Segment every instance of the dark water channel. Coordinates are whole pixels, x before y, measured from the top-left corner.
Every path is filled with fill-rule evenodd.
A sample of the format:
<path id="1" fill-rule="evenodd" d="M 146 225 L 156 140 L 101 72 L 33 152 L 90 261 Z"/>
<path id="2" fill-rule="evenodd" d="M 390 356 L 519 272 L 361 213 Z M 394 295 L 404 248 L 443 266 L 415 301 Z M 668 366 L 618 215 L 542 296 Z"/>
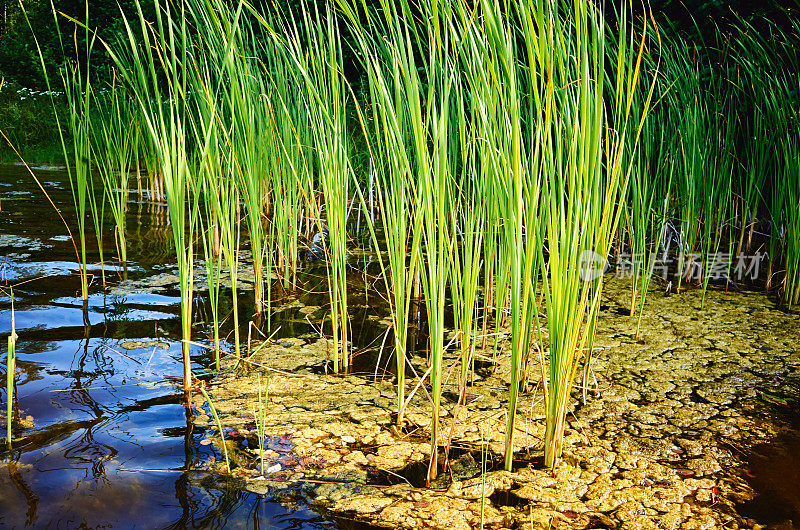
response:
<path id="1" fill-rule="evenodd" d="M 179 299 L 176 292 L 102 290 L 97 265 L 86 309 L 80 298 L 75 254 L 64 225 L 23 166 L 0 166 L 0 330 L 4 345 L 11 326 L 11 302 L 7 286 L 13 285 L 17 347 L 16 394 L 21 417 L 33 423 L 16 431 L 12 449 L 0 448 L 0 527 L 96 528 L 101 527 L 141 528 L 230 527 L 299 529 L 348 527 L 297 502 L 260 496 L 231 486 L 202 470 L 214 449 L 199 443 L 205 433 L 188 420 L 182 392 L 170 377 L 180 374 Z M 128 279 L 143 278 L 163 270 L 171 257 L 166 211 L 131 193 L 129 207 L 128 230 Z M 34 170 L 72 228 L 75 222 L 68 182 L 64 171 L 42 169 Z M 106 225 L 106 260 L 112 264 L 116 256 L 110 220 Z M 211 362 L 204 350 L 194 352 L 195 372 L 203 372 Z M 124 274 L 111 264 L 105 267 L 109 286 L 119 282 Z M 125 348 L 126 341 L 140 341 L 148 347 Z M 5 353 L 0 371 L 5 382 Z M 7 397 L 3 389 L 3 412 Z"/>
<path id="2" fill-rule="evenodd" d="M 766 408 L 766 413 L 773 418 L 784 423 L 787 428 L 768 443 L 758 444 L 751 448 L 747 457 L 746 479 L 756 494 L 754 498 L 741 504 L 738 508 L 739 512 L 765 526 L 770 530 L 784 530 L 800 528 L 800 410 L 795 400 L 793 407 L 776 410 L 775 407 Z"/>

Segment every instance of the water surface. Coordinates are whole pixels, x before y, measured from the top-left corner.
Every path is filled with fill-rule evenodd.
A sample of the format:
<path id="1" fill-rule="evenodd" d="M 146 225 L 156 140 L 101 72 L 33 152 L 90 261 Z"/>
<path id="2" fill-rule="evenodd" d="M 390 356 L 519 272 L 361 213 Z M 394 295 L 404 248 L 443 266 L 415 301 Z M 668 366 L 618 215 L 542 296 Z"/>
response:
<path id="1" fill-rule="evenodd" d="M 92 281 L 88 303 L 80 299 L 75 252 L 66 227 L 23 166 L 0 166 L 0 330 L 4 341 L 11 328 L 10 286 L 14 287 L 14 317 L 17 336 L 16 405 L 33 426 L 17 430 L 11 450 L 0 448 L 0 527 L 100 528 L 234 527 L 257 528 L 336 528 L 342 526 L 294 499 L 275 499 L 246 492 L 230 481 L 204 471 L 214 449 L 199 443 L 206 433 L 189 421 L 184 395 L 172 377 L 180 374 L 179 299 L 173 288 L 136 290 L 124 286 L 171 269 L 170 236 L 164 207 L 150 203 L 133 191 L 129 200 L 128 228 L 129 262 L 125 269 L 117 265 L 111 220 L 107 220 L 105 234 L 105 290 L 96 250 L 89 258 Z M 34 170 L 71 228 L 75 226 L 74 210 L 64 170 Z M 193 351 L 193 371 L 206 372 L 212 361 L 203 349 Z M 131 349 L 129 340 L 151 345 Z M 97 248 L 93 233 L 88 233 L 90 248 Z M 5 354 L 1 371 L 5 380 Z"/>

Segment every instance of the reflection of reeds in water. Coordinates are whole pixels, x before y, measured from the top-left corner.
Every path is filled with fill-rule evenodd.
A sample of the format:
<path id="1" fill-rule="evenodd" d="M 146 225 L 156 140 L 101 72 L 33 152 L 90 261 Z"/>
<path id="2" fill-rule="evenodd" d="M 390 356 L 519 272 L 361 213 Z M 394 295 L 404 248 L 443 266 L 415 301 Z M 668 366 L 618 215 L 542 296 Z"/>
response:
<path id="1" fill-rule="evenodd" d="M 132 223 L 136 230 L 128 233 L 127 244 L 131 254 L 136 256 L 136 260 L 143 264 L 157 264 L 162 263 L 172 255 L 172 236 L 170 230 L 168 209 L 166 204 L 140 200 L 135 204 L 135 210 L 128 212 L 133 216 Z"/>

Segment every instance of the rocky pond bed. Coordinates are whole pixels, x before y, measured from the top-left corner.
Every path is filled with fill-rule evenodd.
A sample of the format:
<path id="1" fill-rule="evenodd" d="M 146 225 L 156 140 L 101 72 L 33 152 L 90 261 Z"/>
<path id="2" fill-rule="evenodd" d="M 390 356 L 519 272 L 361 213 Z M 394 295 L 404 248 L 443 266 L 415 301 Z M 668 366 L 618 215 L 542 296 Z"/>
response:
<path id="1" fill-rule="evenodd" d="M 800 502 L 797 491 L 798 458 L 785 451 L 785 444 L 796 443 L 800 355 L 800 315 L 783 311 L 762 294 L 709 291 L 703 303 L 700 290 L 676 294 L 651 293 L 640 329 L 626 311 L 630 294 L 625 284 L 612 282 L 606 289 L 586 403 L 576 388 L 566 431 L 562 460 L 553 471 L 542 467 L 544 416 L 538 362 L 529 371 L 528 389 L 518 406 L 515 470 L 502 471 L 508 378 L 508 345 L 501 341 L 495 364 L 483 361 L 468 392 L 467 406 L 458 406 L 453 374 L 444 393 L 442 447 L 450 440 L 451 470 L 427 488 L 423 487 L 430 453 L 430 406 L 422 388 L 410 399 L 403 428 L 394 426 L 395 392 L 391 379 L 323 373 L 329 343 L 324 339 L 295 338 L 261 342 L 247 362 L 227 361 L 227 370 L 209 383 L 207 390 L 222 423 L 236 487 L 290 501 L 297 496 L 333 514 L 372 525 L 399 528 L 538 528 L 789 528 L 800 523 Z M 193 395 L 194 422 L 208 428 L 208 443 L 222 447 L 209 405 L 201 394 Z M 263 477 L 254 418 L 258 413 L 258 388 L 267 389 Z M 769 484 L 774 465 L 786 484 Z M 207 468 L 225 473 L 221 454 Z M 415 370 L 424 372 L 424 358 L 416 357 Z"/>

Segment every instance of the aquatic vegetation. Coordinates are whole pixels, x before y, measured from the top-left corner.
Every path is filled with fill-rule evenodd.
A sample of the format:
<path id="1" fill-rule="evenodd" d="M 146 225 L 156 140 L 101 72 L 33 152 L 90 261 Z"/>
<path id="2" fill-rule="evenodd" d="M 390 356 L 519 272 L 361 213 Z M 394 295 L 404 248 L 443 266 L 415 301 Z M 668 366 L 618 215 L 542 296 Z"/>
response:
<path id="1" fill-rule="evenodd" d="M 342 43 L 331 6 L 326 3 L 322 13 L 316 3 L 312 12 L 310 5 L 301 2 L 301 20 L 297 22 L 290 13 L 283 22 L 286 49 L 295 69 L 296 82 L 304 95 L 302 103 L 306 108 L 313 158 L 312 166 L 323 198 L 325 214 L 323 219 L 320 208 L 309 203 L 309 210 L 319 212 L 310 214 L 316 221 L 318 231 L 327 254 L 328 284 L 333 342 L 333 371 L 338 372 L 341 365 L 346 368 L 349 364 L 349 320 L 347 302 L 347 222 L 350 198 L 351 170 L 348 158 L 348 138 L 347 123 L 348 87 L 344 76 L 342 60 Z"/>
<path id="2" fill-rule="evenodd" d="M 215 365 L 216 369 L 220 369 L 221 354 L 220 343 L 220 283 L 223 264 L 223 256 L 219 246 L 219 234 L 217 210 L 214 206 L 215 200 L 210 199 L 216 191 L 213 185 L 213 178 L 208 174 L 213 174 L 216 168 L 211 163 L 218 159 L 208 156 L 206 165 L 201 166 L 201 183 L 207 187 L 202 192 L 194 191 L 201 193 L 207 200 L 201 209 L 198 219 L 203 251 L 203 261 L 205 266 L 207 290 L 211 314 L 212 338 L 212 344 L 214 348 Z"/>
<path id="3" fill-rule="evenodd" d="M 256 426 L 256 431 L 258 439 L 260 464 L 261 475 L 265 475 L 265 462 L 264 458 L 266 431 L 266 408 L 269 398 L 269 378 L 267 378 L 266 384 L 266 388 L 262 390 L 261 380 L 259 375 L 258 388 L 258 410 L 253 406 L 254 421 Z"/>
<path id="4" fill-rule="evenodd" d="M 225 432 L 222 427 L 219 417 L 212 401 L 205 389 L 200 386 L 200 390 L 207 403 L 218 428 L 220 436 L 220 443 L 226 466 L 228 472 L 230 472 L 230 464 L 225 437 Z"/>
<path id="5" fill-rule="evenodd" d="M 630 166 L 625 164 L 623 154 L 628 142 L 635 144 L 650 101 L 647 97 L 638 123 L 630 120 L 630 101 L 638 88 L 637 78 L 645 41 L 642 34 L 641 44 L 628 47 L 626 39 L 636 42 L 633 31 L 622 21 L 616 60 L 617 74 L 613 105 L 607 112 L 604 107 L 604 81 L 600 74 L 605 57 L 605 35 L 601 14 L 592 4 L 576 2 L 575 18 L 566 23 L 557 16 L 546 17 L 552 25 L 545 25 L 540 33 L 550 35 L 540 48 L 547 50 L 542 66 L 547 77 L 563 88 L 557 93 L 550 86 L 544 92 L 545 108 L 554 108 L 551 124 L 542 135 L 546 140 L 542 163 L 544 232 L 547 242 L 548 260 L 542 260 L 542 276 L 549 342 L 549 372 L 545 388 L 546 409 L 545 466 L 553 467 L 560 456 L 567 405 L 579 360 L 588 344 L 585 362 L 589 362 L 603 282 L 602 272 L 598 274 L 596 256 L 606 257 L 621 215 L 617 193 L 626 189 Z M 555 45 L 554 36 L 566 34 L 568 50 L 563 50 Z M 559 59 L 560 53 L 578 56 L 575 66 Z M 615 134 L 609 138 L 606 131 L 614 127 Z"/>
<path id="6" fill-rule="evenodd" d="M 193 116 L 186 111 L 190 108 L 192 82 L 197 80 L 185 60 L 190 38 L 187 26 L 190 12 L 185 4 L 177 7 L 180 11 L 174 15 L 180 24 L 180 32 L 173 24 L 173 15 L 170 6 L 165 4 L 158 9 L 158 24 L 152 27 L 145 21 L 143 13 L 139 11 L 140 34 L 126 21 L 127 49 L 117 52 L 107 46 L 109 52 L 122 71 L 126 82 L 135 95 L 145 124 L 159 161 L 159 173 L 163 181 L 176 255 L 180 282 L 184 390 L 191 387 L 191 371 L 190 348 L 194 283 L 194 245 L 199 199 L 197 194 L 191 193 L 193 175 L 192 152 L 187 146 L 193 133 L 209 137 L 210 125 L 191 122 Z M 138 46 L 139 38 L 148 44 L 143 47 Z M 207 150 L 208 142 L 200 142 Z M 202 161 L 204 152 L 197 157 Z M 167 106 L 162 101 L 172 101 Z"/>
<path id="7" fill-rule="evenodd" d="M 240 301 L 252 267 L 253 327 L 270 329 L 275 286 L 291 297 L 318 295 L 301 274 L 305 259 L 323 261 L 329 313 L 313 324 L 331 337 L 329 356 L 335 373 L 348 369 L 360 345 L 351 325 L 353 275 L 347 266 L 363 216 L 373 249 L 364 260 L 364 293 L 385 297 L 393 340 L 397 428 L 405 427 L 404 410 L 417 391 L 431 401 L 429 483 L 443 466 L 443 395 L 456 385 L 459 406 L 465 405 L 476 364 L 509 365 L 504 465 L 510 470 L 515 457 L 518 408 L 532 386 L 542 390 L 546 405 L 545 464 L 553 468 L 560 457 L 565 420 L 578 370 L 583 367 L 583 398 L 586 403 L 607 264 L 612 258 L 631 275 L 629 313 L 641 322 L 651 282 L 660 276 L 666 289 L 700 287 L 704 295 L 714 281 L 734 285 L 746 253 L 769 249 L 769 276 L 750 283 L 770 287 L 775 275 L 786 303 L 797 304 L 800 293 L 800 192 L 797 117 L 785 111 L 783 102 L 797 97 L 796 79 L 776 67 L 798 61 L 779 39 L 792 40 L 782 29 L 774 37 L 752 36 L 745 22 L 736 26 L 751 50 L 740 50 L 720 29 L 706 43 L 656 25 L 650 13 L 635 17 L 624 5 L 612 15 L 588 0 L 542 0 L 510 6 L 498 0 L 427 2 L 300 2 L 293 11 L 213 0 L 158 2 L 152 22 L 139 7 L 138 17 L 125 21 L 121 40 L 102 43 L 118 69 L 108 90 L 95 90 L 91 75 L 72 61 L 62 71 L 71 144 L 64 139 L 79 226 L 83 297 L 88 297 L 86 211 L 92 216 L 102 264 L 104 207 L 112 213 L 121 263 L 127 262 L 126 221 L 130 172 L 134 169 L 139 192 L 165 211 L 178 268 L 184 389 L 192 389 L 191 345 L 197 258 L 202 256 L 211 314 L 206 324 L 220 370 L 223 338 L 231 335 L 235 358 L 242 358 Z M 87 19 L 82 26 L 89 56 L 95 39 Z M 224 281 L 230 281 L 230 319 L 221 294 Z M 103 194 L 92 186 L 93 167 L 103 183 Z"/>
<path id="8" fill-rule="evenodd" d="M 131 107 L 132 103 L 122 88 L 117 84 L 115 79 L 108 93 L 102 97 L 93 92 L 93 106 L 96 110 L 94 121 L 90 124 L 93 128 L 91 137 L 92 141 L 91 149 L 95 167 L 100 175 L 104 191 L 104 201 L 110 208 L 115 225 L 115 236 L 120 261 L 124 267 L 127 263 L 126 218 L 129 195 L 129 181 L 131 165 L 135 154 L 134 131 L 130 127 L 130 119 L 134 112 Z M 99 239 L 98 244 L 103 244 Z"/>
<path id="9" fill-rule="evenodd" d="M 56 94 L 51 87 L 50 74 L 45 67 L 44 57 L 24 7 L 22 12 L 33 33 L 48 92 L 56 119 L 56 124 L 69 179 L 76 219 L 78 236 L 79 260 L 78 266 L 81 286 L 81 298 L 87 302 L 89 281 L 87 266 L 86 217 L 88 204 L 98 242 L 101 264 L 103 251 L 102 246 L 103 200 L 102 193 L 98 204 L 91 174 L 92 151 L 91 146 L 91 129 L 92 87 L 90 79 L 90 60 L 97 37 L 88 28 L 89 15 L 87 3 L 85 14 L 85 23 L 81 25 L 74 20 L 76 35 L 82 25 L 83 38 L 81 47 L 74 39 L 74 50 L 64 47 L 64 36 L 59 28 L 58 37 L 66 63 L 58 71 L 66 102 L 67 113 L 65 123 L 69 136 L 63 131 Z M 53 15 L 57 20 L 60 15 L 54 10 Z"/>
<path id="10" fill-rule="evenodd" d="M 393 41 L 372 39 L 367 27 L 363 26 L 352 6 L 344 3 L 341 7 L 350 21 L 369 88 L 367 112 L 360 119 L 365 131 L 365 138 L 370 155 L 371 170 L 374 174 L 375 196 L 380 214 L 378 227 L 370 216 L 368 220 L 374 247 L 386 251 L 386 259 L 379 251 L 378 259 L 387 292 L 394 340 L 395 369 L 397 374 L 397 424 L 402 426 L 406 393 L 406 363 L 409 352 L 408 335 L 410 305 L 419 263 L 420 231 L 413 229 L 417 224 L 419 212 L 410 158 L 406 148 L 408 120 L 406 106 L 401 103 L 403 90 L 408 90 L 398 59 L 402 57 Z M 358 189 L 362 206 L 366 207 L 365 199 Z M 383 242 L 378 241 L 376 227 L 380 230 Z M 375 24 L 385 24 L 381 19 L 376 19 Z"/>
<path id="11" fill-rule="evenodd" d="M 13 407 L 15 391 L 15 382 L 16 364 L 15 351 L 17 336 L 16 337 L 13 300 L 13 286 L 10 290 L 10 296 L 12 301 L 11 312 L 11 329 L 7 341 L 6 378 L 6 443 L 10 446 L 13 440 L 12 427 L 14 415 L 14 407 Z"/>
<path id="12" fill-rule="evenodd" d="M 792 305 L 800 304 L 800 133 L 786 138 L 783 145 L 787 193 L 786 198 L 786 271 L 784 291 L 784 298 L 786 302 Z"/>

